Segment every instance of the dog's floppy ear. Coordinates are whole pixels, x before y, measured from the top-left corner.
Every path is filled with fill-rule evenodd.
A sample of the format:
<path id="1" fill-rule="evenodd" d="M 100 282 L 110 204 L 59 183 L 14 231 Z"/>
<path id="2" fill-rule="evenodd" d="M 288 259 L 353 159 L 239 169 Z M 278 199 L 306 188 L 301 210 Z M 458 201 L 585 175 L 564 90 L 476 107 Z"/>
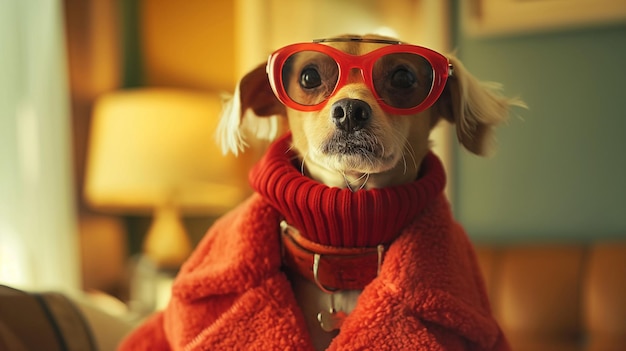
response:
<path id="1" fill-rule="evenodd" d="M 490 82 L 481 82 L 469 73 L 457 58 L 449 55 L 449 60 L 453 68 L 453 74 L 449 77 L 444 90 L 436 105 L 442 116 L 452 123 L 456 124 L 457 137 L 462 145 L 468 150 L 477 155 L 484 155 L 488 153 L 493 136 L 494 127 L 507 119 L 511 106 L 527 107 L 520 99 L 503 97 L 500 93 L 501 85 Z"/>
<path id="2" fill-rule="evenodd" d="M 265 69 L 265 64 L 262 64 L 244 76 L 237 85 L 234 95 L 226 101 L 217 130 L 216 136 L 224 154 L 231 152 L 236 155 L 247 147 L 246 137 L 251 134 L 260 139 L 273 140 L 278 133 L 279 125 L 278 117 L 287 115 L 285 108 L 275 96 L 271 88 Z"/>

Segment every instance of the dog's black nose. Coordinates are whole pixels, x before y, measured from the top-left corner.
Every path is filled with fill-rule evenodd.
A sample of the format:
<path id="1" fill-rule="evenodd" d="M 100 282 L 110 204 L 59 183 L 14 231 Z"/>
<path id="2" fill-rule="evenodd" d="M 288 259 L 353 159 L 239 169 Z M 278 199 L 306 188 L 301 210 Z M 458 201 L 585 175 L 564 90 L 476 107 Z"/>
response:
<path id="1" fill-rule="evenodd" d="M 354 99 L 343 99 L 334 103 L 331 108 L 333 121 L 337 127 L 347 132 L 350 132 L 358 130 L 364 127 L 372 116 L 372 110 L 369 104 L 362 100 Z"/>

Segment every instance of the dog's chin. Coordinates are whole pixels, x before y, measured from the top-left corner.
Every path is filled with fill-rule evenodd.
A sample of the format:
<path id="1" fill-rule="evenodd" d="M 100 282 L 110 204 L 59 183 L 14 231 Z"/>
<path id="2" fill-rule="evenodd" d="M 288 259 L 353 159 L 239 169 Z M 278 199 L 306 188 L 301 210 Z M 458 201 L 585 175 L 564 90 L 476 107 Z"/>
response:
<path id="1" fill-rule="evenodd" d="M 386 149 L 378 138 L 372 133 L 365 131 L 358 131 L 350 134 L 339 131 L 337 131 L 318 148 L 319 152 L 312 156 L 318 164 L 322 165 L 329 169 L 345 174 L 372 174 L 384 172 L 394 168 L 401 156 L 393 150 Z"/>

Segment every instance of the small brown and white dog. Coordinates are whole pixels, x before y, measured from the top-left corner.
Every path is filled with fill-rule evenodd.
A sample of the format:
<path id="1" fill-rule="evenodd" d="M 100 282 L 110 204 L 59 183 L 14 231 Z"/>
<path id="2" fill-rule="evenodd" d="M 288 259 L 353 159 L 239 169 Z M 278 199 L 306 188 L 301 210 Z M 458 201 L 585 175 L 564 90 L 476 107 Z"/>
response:
<path id="1" fill-rule="evenodd" d="M 409 183 L 418 180 L 422 163 L 430 148 L 429 135 L 434 126 L 443 119 L 455 125 L 459 142 L 470 152 L 480 155 L 487 153 L 494 126 L 506 119 L 511 106 L 524 106 L 521 101 L 500 96 L 499 85 L 481 82 L 474 78 L 455 57 L 442 55 L 426 48 L 405 44 L 394 39 L 372 35 L 358 36 L 351 35 L 284 47 L 272 55 L 267 66 L 260 66 L 242 79 L 233 98 L 224 113 L 218 132 L 223 149 L 236 154 L 245 148 L 247 137 L 275 138 L 282 125 L 280 119 L 286 118 L 292 137 L 292 149 L 299 156 L 297 162 L 305 176 L 330 187 L 347 188 L 353 191 L 376 189 Z M 327 307 L 328 293 L 323 287 L 297 274 L 289 274 L 296 299 L 304 313 L 316 349 L 325 349 L 336 334 L 320 328 L 318 311 Z M 354 309 L 360 290 L 348 290 L 333 294 L 333 309 L 347 313 Z"/>

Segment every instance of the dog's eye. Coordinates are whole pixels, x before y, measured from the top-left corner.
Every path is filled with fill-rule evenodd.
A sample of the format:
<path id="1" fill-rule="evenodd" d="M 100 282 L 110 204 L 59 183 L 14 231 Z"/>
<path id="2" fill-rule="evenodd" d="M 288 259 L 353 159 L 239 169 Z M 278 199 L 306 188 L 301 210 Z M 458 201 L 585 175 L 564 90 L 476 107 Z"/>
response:
<path id="1" fill-rule="evenodd" d="M 321 86 L 322 82 L 321 77 L 318 71 L 315 67 L 305 67 L 302 71 L 300 75 L 300 84 L 302 88 L 309 89 L 313 89 Z"/>
<path id="2" fill-rule="evenodd" d="M 399 89 L 406 89 L 410 88 L 414 86 L 416 82 L 416 78 L 414 74 L 410 71 L 405 68 L 397 68 L 391 75 L 391 80 L 390 82 L 392 87 Z"/>

